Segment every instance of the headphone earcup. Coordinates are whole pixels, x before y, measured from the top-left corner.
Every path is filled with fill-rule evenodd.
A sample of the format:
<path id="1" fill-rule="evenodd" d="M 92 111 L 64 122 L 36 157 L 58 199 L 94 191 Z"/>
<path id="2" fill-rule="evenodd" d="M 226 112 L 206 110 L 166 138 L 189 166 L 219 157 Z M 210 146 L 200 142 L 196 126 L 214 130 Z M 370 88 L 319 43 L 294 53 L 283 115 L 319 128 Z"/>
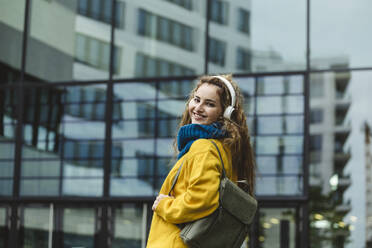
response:
<path id="1" fill-rule="evenodd" d="M 231 117 L 231 113 L 232 114 L 234 110 L 234 106 L 233 108 L 231 105 L 227 107 L 224 112 L 224 117 L 228 119 L 232 118 Z"/>

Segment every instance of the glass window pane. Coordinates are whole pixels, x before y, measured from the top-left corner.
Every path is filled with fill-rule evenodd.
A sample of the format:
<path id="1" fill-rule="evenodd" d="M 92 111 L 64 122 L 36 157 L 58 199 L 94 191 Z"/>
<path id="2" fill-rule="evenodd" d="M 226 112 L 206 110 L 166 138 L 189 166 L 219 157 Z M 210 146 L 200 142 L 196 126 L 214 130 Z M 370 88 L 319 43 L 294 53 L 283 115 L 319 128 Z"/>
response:
<path id="1" fill-rule="evenodd" d="M 49 208 L 26 207 L 23 211 L 23 216 L 24 220 L 22 229 L 25 230 L 22 232 L 23 236 L 23 248 L 30 247 L 48 247 L 49 235 L 51 230 L 50 228 L 54 229 L 50 225 L 50 212 Z"/>
<path id="2" fill-rule="evenodd" d="M 182 99 L 183 100 L 175 100 L 159 101 L 158 104 L 158 113 L 159 117 L 163 117 L 174 118 L 181 117 L 183 113 L 185 110 L 185 104 L 186 100 Z M 168 107 L 171 106 L 172 106 L 172 108 Z"/>
<path id="3" fill-rule="evenodd" d="M 78 195 L 80 188 L 83 195 L 90 194 L 94 196 L 101 193 L 103 189 L 99 189 L 94 192 L 90 192 L 78 185 L 86 179 L 90 182 L 94 181 L 95 189 L 103 182 L 103 165 L 105 130 L 105 109 L 106 89 L 105 85 L 89 85 L 85 86 L 58 87 L 45 89 L 41 86 L 33 89 L 26 88 L 26 100 L 30 102 L 26 106 L 25 112 L 30 108 L 34 109 L 32 121 L 26 121 L 24 127 L 24 134 L 25 144 L 22 148 L 21 181 L 21 194 L 26 196 L 49 195 L 57 196 L 61 194 L 69 194 Z M 37 101 L 40 97 L 43 101 Z M 40 118 L 40 114 L 46 117 Z"/>
<path id="4" fill-rule="evenodd" d="M 114 138 L 116 139 L 133 138 L 150 138 L 154 137 L 155 133 L 155 120 L 153 119 L 142 119 L 144 120 L 126 121 L 118 122 L 118 125 L 113 126 L 112 133 Z"/>
<path id="5" fill-rule="evenodd" d="M 256 72 L 263 71 L 304 70 L 306 66 L 306 1 L 303 0 L 294 2 L 290 0 L 279 1 L 271 0 L 267 1 L 253 0 L 251 4 L 242 7 L 251 11 L 251 33 L 249 47 L 253 52 L 252 71 Z M 281 34 L 285 29 L 286 35 Z M 243 44 L 244 47 L 243 39 L 241 39 Z"/>
<path id="6" fill-rule="evenodd" d="M 372 39 L 369 32 L 364 32 L 364 30 L 368 30 L 370 25 L 370 10 L 372 6 L 370 1 L 363 1 L 351 2 L 347 1 L 337 2 L 337 8 L 334 8 L 333 1 L 327 1 L 315 0 L 311 2 L 311 11 L 310 22 L 311 30 L 310 40 L 311 60 L 311 68 L 316 69 L 345 68 L 371 67 L 371 59 L 372 53 L 370 46 Z"/>
<path id="7" fill-rule="evenodd" d="M 23 196 L 54 196 L 59 195 L 59 180 L 58 178 L 52 179 L 38 179 L 40 178 L 30 179 L 24 178 L 22 179 L 21 180 L 21 190 L 20 194 Z"/>
<path id="8" fill-rule="evenodd" d="M 123 100 L 154 100 L 156 95 L 155 84 L 153 83 L 125 83 L 121 84 L 115 84 L 114 87 L 114 94 L 118 99 Z"/>
<path id="9" fill-rule="evenodd" d="M 7 207 L 2 206 L 1 208 L 0 206 L 0 246 L 1 248 L 5 248 L 8 247 L 8 241 L 9 229 L 7 221 L 8 221 L 9 214 L 10 214 Z"/>
<path id="10" fill-rule="evenodd" d="M 303 136 L 281 136 L 277 137 L 273 136 L 272 137 L 268 136 L 257 136 L 256 139 L 256 153 L 259 154 L 302 154 L 303 152 Z"/>
<path id="11" fill-rule="evenodd" d="M 266 195 L 303 195 L 303 182 L 301 176 L 263 176 L 261 177 L 257 177 L 256 181 L 257 185 L 256 194 L 261 196 Z"/>
<path id="12" fill-rule="evenodd" d="M 102 3 L 107 1 L 96 0 L 88 1 L 64 1 L 52 4 L 48 1 L 36 1 L 31 3 L 30 30 L 30 38 L 27 45 L 26 70 L 28 75 L 32 76 L 32 81 L 39 81 L 48 82 L 78 80 L 88 80 L 109 79 L 109 72 L 108 68 L 102 65 L 108 64 L 108 61 L 101 61 L 108 58 L 102 56 L 101 51 L 104 44 L 110 43 L 111 30 L 109 25 L 101 25 L 109 21 L 105 18 L 105 8 Z"/>
<path id="13" fill-rule="evenodd" d="M 281 248 L 279 247 L 295 248 L 297 243 L 297 238 L 296 231 L 299 227 L 296 227 L 296 210 L 293 208 L 261 208 L 259 213 L 260 217 L 259 226 L 259 235 L 260 247 L 265 248 Z"/>
<path id="14" fill-rule="evenodd" d="M 23 160 L 22 165 L 21 173 L 21 177 L 57 177 L 60 175 L 60 171 L 61 161 L 59 160 L 36 160 L 38 161 L 33 160 L 29 161 L 27 160 Z"/>
<path id="15" fill-rule="evenodd" d="M 0 178 L 0 196 L 11 196 L 13 191 L 13 180 L 11 179 L 6 179 Z"/>
<path id="16" fill-rule="evenodd" d="M 141 247 L 141 245 L 146 243 L 145 236 L 142 232 L 147 229 L 145 225 L 146 221 L 147 216 L 143 214 L 146 213 L 146 205 L 138 204 L 127 204 L 115 209 L 115 224 L 112 245 L 112 247 Z"/>
<path id="17" fill-rule="evenodd" d="M 95 247 L 95 239 L 96 231 L 95 224 L 97 220 L 95 219 L 96 214 L 94 209 L 84 208 L 65 208 L 63 212 L 63 221 L 62 219 L 63 227 L 63 247 Z"/>
<path id="18" fill-rule="evenodd" d="M 128 29 L 115 29 L 115 45 L 124 51 L 120 56 L 120 60 L 125 62 L 125 69 L 119 71 L 114 77 L 119 78 L 174 76 L 198 75 L 202 74 L 204 70 L 205 42 L 205 12 L 206 0 L 203 0 L 195 2 L 196 8 L 191 11 L 176 5 L 184 5 L 180 2 L 171 1 L 145 2 L 138 1 L 131 6 L 131 10 L 126 19 L 126 26 L 134 28 Z M 163 69 L 166 67 L 170 69 Z"/>
<path id="19" fill-rule="evenodd" d="M 302 174 L 302 157 L 300 156 L 294 156 L 278 155 L 276 156 L 257 156 L 256 159 L 258 173 L 261 175 L 270 174 L 276 174 L 280 175 L 287 174 Z"/>
<path id="20" fill-rule="evenodd" d="M 157 155 L 163 157 L 172 157 L 174 156 L 173 141 L 175 139 L 171 138 L 165 138 L 163 139 L 158 139 L 156 140 L 157 150 Z"/>
<path id="21" fill-rule="evenodd" d="M 159 85 L 159 99 L 163 98 L 176 97 L 184 98 L 184 101 L 186 101 L 186 98 L 194 87 L 195 87 L 196 83 L 196 81 L 185 80 L 179 81 L 171 80 L 173 81 L 168 81 L 160 82 Z"/>
<path id="22" fill-rule="evenodd" d="M 111 184 L 110 189 L 110 195 L 113 196 L 151 196 L 155 195 L 156 192 L 154 192 L 153 185 L 153 179 L 151 176 L 150 178 L 146 178 L 142 179 L 138 178 L 111 178 L 110 180 Z"/>
<path id="23" fill-rule="evenodd" d="M 277 96 L 273 96 L 271 97 L 257 97 L 257 114 L 294 114 L 303 113 L 304 109 L 304 100 L 303 102 L 304 97 L 302 96 L 285 96 L 281 97 Z"/>
<path id="24" fill-rule="evenodd" d="M 63 179 L 62 194 L 62 195 L 69 196 L 81 196 L 102 197 L 103 193 L 103 177 L 99 177 L 101 178 L 88 179 L 82 178 L 84 179 L 71 179 L 67 178 Z"/>
<path id="25" fill-rule="evenodd" d="M 303 93 L 303 77 L 300 75 L 296 76 L 274 76 L 270 77 L 258 78 L 257 82 L 257 86 L 258 94 L 290 94 Z"/>
<path id="26" fill-rule="evenodd" d="M 14 154 L 15 144 L 12 142 L 0 142 L 0 153 L 1 159 L 14 159 Z"/>
<path id="27" fill-rule="evenodd" d="M 148 154 L 154 154 L 154 148 L 155 144 L 153 139 L 132 139 L 124 140 L 122 141 L 115 138 L 115 139 L 112 140 L 116 143 L 114 144 L 117 145 L 121 144 L 121 145 L 123 152 L 123 156 L 128 158 L 133 157 L 135 157 L 137 153 Z"/>
<path id="28" fill-rule="evenodd" d="M 26 2 L 25 0 L 20 0 L 16 1 L 6 1 L 2 3 L 0 14 L 0 33 L 2 34 L 0 37 L 0 52 L 1 56 L 0 65 L 0 72 L 2 76 L 2 84 L 6 84 L 15 82 L 19 80 L 20 74 L 21 65 L 22 57 L 22 37 L 24 25 L 25 6 Z M 30 75 L 25 75 L 25 80 L 30 79 Z"/>
<path id="29" fill-rule="evenodd" d="M 303 133 L 303 127 L 304 123 L 303 122 L 304 120 L 302 115 L 298 115 L 300 116 L 266 116 L 258 117 L 257 120 L 258 120 L 257 127 L 258 134 L 278 134 Z"/>
<path id="30" fill-rule="evenodd" d="M 13 177 L 14 163 L 14 161 L 12 160 L 0 160 L 0 178 L 9 178 Z"/>

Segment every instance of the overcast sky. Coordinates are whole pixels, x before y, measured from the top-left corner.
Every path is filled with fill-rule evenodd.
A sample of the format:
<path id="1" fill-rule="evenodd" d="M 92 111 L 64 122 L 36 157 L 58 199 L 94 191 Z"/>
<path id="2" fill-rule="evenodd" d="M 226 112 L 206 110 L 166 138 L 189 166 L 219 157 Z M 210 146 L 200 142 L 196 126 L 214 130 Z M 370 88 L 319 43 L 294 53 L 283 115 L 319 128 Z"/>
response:
<path id="1" fill-rule="evenodd" d="M 372 0 L 311 0 L 311 58 L 345 56 L 349 58 L 351 67 L 372 67 Z M 286 61 L 305 63 L 306 41 L 306 0 L 252 0 L 251 33 L 253 50 L 273 50 L 279 52 Z M 352 210 L 346 218 L 347 222 L 352 224 L 356 227 L 352 232 L 352 242 L 346 247 L 353 248 L 364 248 L 365 234 L 365 187 L 364 180 L 365 176 L 364 147 L 363 135 L 361 128 L 366 119 L 372 124 L 371 108 L 372 104 L 372 72 L 361 71 L 352 73 L 349 89 L 352 99 L 352 103 L 348 115 L 352 124 L 352 130 L 346 145 L 351 147 L 352 157 L 345 169 L 345 174 L 351 172 L 352 184 L 343 197 L 352 200 Z M 350 216 L 356 216 L 358 220 L 354 223 L 350 220 Z"/>

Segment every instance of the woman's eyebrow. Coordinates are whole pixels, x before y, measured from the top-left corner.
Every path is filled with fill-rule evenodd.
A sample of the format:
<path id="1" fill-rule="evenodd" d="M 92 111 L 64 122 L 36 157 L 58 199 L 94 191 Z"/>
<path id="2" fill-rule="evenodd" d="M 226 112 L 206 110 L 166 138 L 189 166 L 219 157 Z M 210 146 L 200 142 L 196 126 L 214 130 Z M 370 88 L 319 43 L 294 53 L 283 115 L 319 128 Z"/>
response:
<path id="1" fill-rule="evenodd" d="M 205 101 L 209 102 L 216 103 L 216 101 L 212 99 L 206 99 Z"/>
<path id="2" fill-rule="evenodd" d="M 206 102 L 209 102 L 216 103 L 216 101 L 212 99 L 205 99 Z M 200 97 L 198 95 L 194 95 L 195 98 L 200 99 Z"/>

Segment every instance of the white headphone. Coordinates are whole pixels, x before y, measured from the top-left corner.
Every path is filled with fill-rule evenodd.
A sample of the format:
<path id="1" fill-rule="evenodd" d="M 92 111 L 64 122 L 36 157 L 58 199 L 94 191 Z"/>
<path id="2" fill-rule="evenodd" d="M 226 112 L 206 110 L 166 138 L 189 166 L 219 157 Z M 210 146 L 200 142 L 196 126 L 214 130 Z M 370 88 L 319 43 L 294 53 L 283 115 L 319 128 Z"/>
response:
<path id="1" fill-rule="evenodd" d="M 214 76 L 212 77 L 217 78 L 221 80 L 227 87 L 230 93 L 231 99 L 231 105 L 227 107 L 226 108 L 223 115 L 225 118 L 230 119 L 231 117 L 231 115 L 235 109 L 234 108 L 236 102 L 236 96 L 235 91 L 231 83 L 225 78 L 221 76 Z"/>

